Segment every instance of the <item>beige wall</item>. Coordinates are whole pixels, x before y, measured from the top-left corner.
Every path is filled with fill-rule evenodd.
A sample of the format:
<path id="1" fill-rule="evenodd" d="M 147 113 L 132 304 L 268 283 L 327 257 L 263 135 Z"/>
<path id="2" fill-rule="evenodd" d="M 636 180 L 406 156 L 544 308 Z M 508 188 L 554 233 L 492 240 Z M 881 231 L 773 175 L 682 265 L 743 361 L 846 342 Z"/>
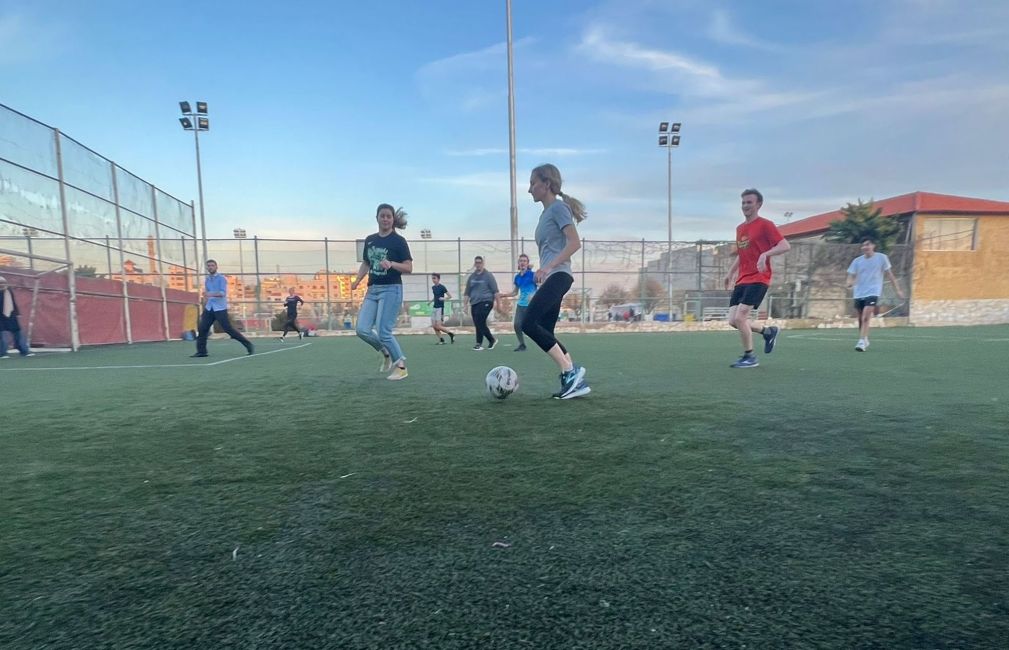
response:
<path id="1" fill-rule="evenodd" d="M 913 301 L 987 300 L 994 299 L 1009 299 L 1009 215 L 978 216 L 977 245 L 974 251 L 921 251 L 920 231 L 919 222 L 932 218 L 944 218 L 940 215 L 917 216 L 915 226 L 917 241 L 915 247 Z"/>

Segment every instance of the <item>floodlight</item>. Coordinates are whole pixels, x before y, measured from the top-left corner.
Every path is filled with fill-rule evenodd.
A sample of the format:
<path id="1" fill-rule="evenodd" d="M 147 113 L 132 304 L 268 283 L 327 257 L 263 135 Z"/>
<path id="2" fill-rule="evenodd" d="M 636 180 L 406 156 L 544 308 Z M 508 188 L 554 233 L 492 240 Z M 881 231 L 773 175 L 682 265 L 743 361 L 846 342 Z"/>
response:
<path id="1" fill-rule="evenodd" d="M 208 106 L 207 102 L 196 101 L 196 113 L 203 115 L 208 115 Z"/>
<path id="2" fill-rule="evenodd" d="M 658 142 L 659 146 L 667 146 L 668 144 L 668 136 L 664 135 L 660 135 L 658 139 Z"/>
<path id="3" fill-rule="evenodd" d="M 667 122 L 661 122 L 659 126 L 659 132 L 661 133 L 665 133 L 668 131 L 669 123 Z"/>
<path id="4" fill-rule="evenodd" d="M 192 114 L 190 103 L 187 101 L 180 101 L 179 103 L 182 114 Z"/>
<path id="5" fill-rule="evenodd" d="M 203 131 L 209 130 L 209 119 L 205 117 L 197 117 L 197 123 L 199 130 L 205 130 Z"/>
<path id="6" fill-rule="evenodd" d="M 669 129 L 671 133 L 679 133 L 681 128 L 681 123 L 673 123 L 670 127 L 670 129 Z"/>
<path id="7" fill-rule="evenodd" d="M 670 146 L 674 147 L 678 147 L 680 143 L 680 135 L 676 135 L 671 138 Z"/>
<path id="8" fill-rule="evenodd" d="M 183 117 L 178 119 L 179 120 L 183 128 L 187 130 L 192 130 L 193 124 L 189 117 Z"/>

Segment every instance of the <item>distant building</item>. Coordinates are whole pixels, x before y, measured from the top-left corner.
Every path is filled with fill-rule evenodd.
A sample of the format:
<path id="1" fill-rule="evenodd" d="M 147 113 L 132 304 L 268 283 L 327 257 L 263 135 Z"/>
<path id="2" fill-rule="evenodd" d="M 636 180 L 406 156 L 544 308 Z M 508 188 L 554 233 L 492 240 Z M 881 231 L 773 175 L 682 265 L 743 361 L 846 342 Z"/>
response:
<path id="1" fill-rule="evenodd" d="M 916 192 L 873 202 L 885 217 L 896 219 L 902 224 L 901 241 L 907 259 L 902 260 L 905 288 L 910 298 L 907 315 L 911 323 L 919 325 L 1009 323 L 1009 220 L 1009 202 L 1004 202 L 923 192 Z M 781 233 L 792 242 L 813 242 L 822 240 L 832 221 L 844 219 L 843 212 L 837 210 L 779 226 Z"/>

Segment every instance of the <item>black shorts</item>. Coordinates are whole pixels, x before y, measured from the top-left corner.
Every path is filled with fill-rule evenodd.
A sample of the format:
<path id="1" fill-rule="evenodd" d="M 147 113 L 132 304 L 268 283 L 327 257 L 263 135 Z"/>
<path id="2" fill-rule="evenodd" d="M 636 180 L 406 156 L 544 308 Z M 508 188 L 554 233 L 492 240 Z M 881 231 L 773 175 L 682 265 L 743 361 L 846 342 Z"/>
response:
<path id="1" fill-rule="evenodd" d="M 741 304 L 748 305 L 755 308 L 759 306 L 763 300 L 768 290 L 768 285 L 760 283 L 753 283 L 751 284 L 742 284 L 736 285 L 730 299 L 730 307 Z"/>
<path id="2" fill-rule="evenodd" d="M 853 299 L 856 310 L 860 313 L 867 307 L 876 307 L 879 297 L 877 296 L 865 296 L 867 297 Z"/>

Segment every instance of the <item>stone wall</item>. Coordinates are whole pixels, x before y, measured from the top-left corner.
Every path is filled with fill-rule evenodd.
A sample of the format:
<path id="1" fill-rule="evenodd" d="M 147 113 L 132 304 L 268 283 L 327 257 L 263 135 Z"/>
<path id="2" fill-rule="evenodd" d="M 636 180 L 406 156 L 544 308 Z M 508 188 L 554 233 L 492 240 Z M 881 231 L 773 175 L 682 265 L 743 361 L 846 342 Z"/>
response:
<path id="1" fill-rule="evenodd" d="M 911 302 L 910 320 L 911 324 L 919 326 L 999 324 L 1009 323 L 1009 299 L 951 300 L 922 300 L 916 299 Z"/>

